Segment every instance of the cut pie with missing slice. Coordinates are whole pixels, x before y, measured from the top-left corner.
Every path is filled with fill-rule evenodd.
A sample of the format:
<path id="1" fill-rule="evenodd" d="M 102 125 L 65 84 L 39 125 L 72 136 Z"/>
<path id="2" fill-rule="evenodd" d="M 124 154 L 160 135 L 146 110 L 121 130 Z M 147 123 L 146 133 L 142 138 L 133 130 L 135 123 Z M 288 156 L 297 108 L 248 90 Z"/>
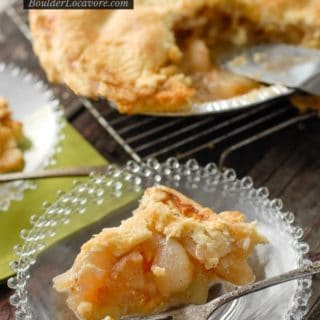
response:
<path id="1" fill-rule="evenodd" d="M 24 164 L 23 154 L 19 146 L 23 139 L 22 127 L 22 123 L 14 120 L 12 120 L 10 110 L 7 102 L 4 97 L 0 97 L 0 173 L 23 170 Z"/>
<path id="2" fill-rule="evenodd" d="M 252 44 L 270 42 L 282 42 L 311 47 L 320 48 L 320 2 L 316 0 L 183 0 L 176 1 L 162 0 L 136 0 L 134 10 L 30 10 L 30 21 L 34 50 L 51 81 L 68 85 L 77 94 L 93 98 L 104 97 L 114 102 L 120 112 L 127 113 L 160 112 L 176 112 L 188 109 L 193 102 L 202 102 L 230 98 L 259 88 L 260 84 L 221 69 L 218 62 L 221 56 L 231 49 L 241 48 Z"/>
<path id="3" fill-rule="evenodd" d="M 174 190 L 163 186 L 157 186 L 146 190 L 137 209 L 133 212 L 133 216 L 123 221 L 119 227 L 107 228 L 83 245 L 71 268 L 63 274 L 54 278 L 54 288 L 59 292 L 64 292 L 67 297 L 67 303 L 79 319 L 93 320 L 110 319 L 119 319 L 122 315 L 139 314 L 147 314 L 164 310 L 169 306 L 189 303 L 200 304 L 206 301 L 210 285 L 216 282 L 226 281 L 237 285 L 241 285 L 254 281 L 253 271 L 248 263 L 248 259 L 257 244 L 265 244 L 267 239 L 257 232 L 255 222 L 247 223 L 244 214 L 237 211 L 229 211 L 218 214 L 204 207 Z"/>

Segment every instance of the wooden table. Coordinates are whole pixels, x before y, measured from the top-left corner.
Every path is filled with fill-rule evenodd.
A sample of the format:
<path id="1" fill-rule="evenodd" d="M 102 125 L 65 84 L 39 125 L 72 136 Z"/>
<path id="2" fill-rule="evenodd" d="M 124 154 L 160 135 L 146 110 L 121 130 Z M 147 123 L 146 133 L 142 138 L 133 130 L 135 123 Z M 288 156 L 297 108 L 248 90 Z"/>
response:
<path id="1" fill-rule="evenodd" d="M 311 252 L 309 256 L 313 259 L 320 259 L 320 185 L 319 181 L 320 175 L 320 124 L 319 119 L 315 119 L 298 126 L 294 126 L 290 128 L 244 148 L 234 153 L 227 161 L 228 166 L 234 167 L 240 176 L 247 175 L 252 176 L 257 187 L 265 185 L 269 188 L 271 196 L 283 199 L 286 210 L 296 213 L 296 222 L 305 229 L 304 240 L 310 244 Z M 111 130 L 105 131 L 88 110 L 83 106 L 84 101 L 75 96 L 62 86 L 52 86 L 53 90 L 65 106 L 67 118 L 81 134 L 109 160 L 121 164 L 130 158 L 130 153 L 124 152 L 123 148 L 115 138 Z M 9 63 L 14 63 L 36 74 L 45 81 L 45 77 L 39 66 L 37 61 L 32 52 L 27 30 L 25 26 L 26 15 L 18 5 L 17 11 L 12 9 L 0 15 L 0 60 Z M 310 304 L 310 311 L 305 319 L 320 320 L 320 279 L 314 279 L 313 294 Z M 13 311 L 8 302 L 10 291 L 3 283 L 0 288 L 0 320 L 13 319 Z M 211 159 L 211 152 L 209 147 L 200 154 L 195 155 L 202 164 Z M 214 155 L 213 159 L 218 160 L 218 155 Z M 99 101 L 95 105 L 99 107 Z"/>

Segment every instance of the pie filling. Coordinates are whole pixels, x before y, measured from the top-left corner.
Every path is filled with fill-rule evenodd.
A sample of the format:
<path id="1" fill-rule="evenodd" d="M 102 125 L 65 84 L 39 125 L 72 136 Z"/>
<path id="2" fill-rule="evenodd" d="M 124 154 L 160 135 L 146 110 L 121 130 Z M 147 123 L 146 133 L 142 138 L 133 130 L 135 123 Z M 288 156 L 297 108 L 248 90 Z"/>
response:
<path id="1" fill-rule="evenodd" d="M 0 173 L 22 170 L 24 165 L 23 154 L 19 146 L 23 140 L 22 125 L 20 122 L 12 120 L 10 110 L 7 101 L 2 97 L 0 97 Z"/>
<path id="2" fill-rule="evenodd" d="M 236 211 L 217 214 L 210 209 L 205 208 L 174 190 L 163 186 L 146 189 L 138 208 L 133 212 L 133 216 L 122 222 L 119 227 L 104 229 L 81 247 L 81 251 L 68 271 L 54 278 L 54 288 L 59 292 L 64 292 L 67 296 L 67 303 L 79 319 L 97 320 L 106 319 L 119 319 L 122 315 L 141 314 L 148 314 L 161 311 L 171 306 L 191 303 L 196 304 L 205 303 L 210 286 L 214 282 L 226 281 L 241 286 L 254 280 L 254 274 L 247 260 L 257 244 L 266 243 L 266 239 L 256 231 L 255 224 L 246 222 L 244 215 Z"/>
<path id="3" fill-rule="evenodd" d="M 197 90 L 192 101 L 199 102 L 211 101 L 230 98 L 247 93 L 262 86 L 257 82 L 241 76 L 236 75 L 220 67 L 219 63 L 227 54 L 254 44 L 265 43 L 286 43 L 316 48 L 320 48 L 320 35 L 319 28 L 296 23 L 285 23 L 279 20 L 279 24 L 275 23 L 264 23 L 261 21 L 256 21 L 254 16 L 251 11 L 242 10 L 233 3 L 234 8 L 226 6 L 202 9 L 193 17 L 183 18 L 175 24 L 174 30 L 177 43 L 183 55 L 182 60 L 178 68 L 186 75 L 190 76 L 192 86 Z"/>

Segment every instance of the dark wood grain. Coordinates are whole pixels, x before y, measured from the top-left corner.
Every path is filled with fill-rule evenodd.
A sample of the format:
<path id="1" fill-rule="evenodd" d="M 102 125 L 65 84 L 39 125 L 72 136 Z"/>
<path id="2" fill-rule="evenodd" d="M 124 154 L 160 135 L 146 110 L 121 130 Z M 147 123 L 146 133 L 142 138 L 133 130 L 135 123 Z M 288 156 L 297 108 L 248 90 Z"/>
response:
<path id="1" fill-rule="evenodd" d="M 8 290 L 3 284 L 0 288 L 0 318 L 1 320 L 5 320 L 14 319 L 13 312 L 13 310 L 9 303 L 9 299 L 11 292 L 11 290 Z"/>
<path id="2" fill-rule="evenodd" d="M 309 121 L 303 126 L 295 126 L 282 132 L 253 144 L 240 150 L 228 159 L 227 165 L 236 169 L 240 176 L 248 175 L 252 176 L 257 187 L 266 185 L 269 189 L 271 196 L 283 199 L 284 209 L 295 213 L 297 223 L 303 227 L 305 232 L 304 239 L 310 244 L 311 256 L 315 259 L 319 259 L 320 245 L 320 160 L 319 156 L 320 148 L 320 120 Z M 50 85 L 65 107 L 67 117 L 74 126 L 101 154 L 111 161 L 122 164 L 129 159 L 128 154 L 124 152 L 121 146 L 96 122 L 77 97 L 63 86 L 56 86 Z M 0 60 L 9 63 L 14 63 L 36 74 L 46 82 L 45 76 L 32 52 L 30 43 L 9 16 L 4 13 L 0 15 Z M 320 320 L 320 280 L 316 279 L 313 286 L 313 294 L 310 305 L 310 311 L 306 319 L 311 320 Z M 13 319 L 13 311 L 9 304 L 8 299 L 11 293 L 3 283 L 0 287 L 0 320 Z M 200 162 L 205 163 L 217 158 L 221 150 L 213 150 L 209 148 L 197 156 Z M 25 21 L 26 15 L 25 13 L 20 15 Z M 99 108 L 99 102 L 95 103 Z"/>

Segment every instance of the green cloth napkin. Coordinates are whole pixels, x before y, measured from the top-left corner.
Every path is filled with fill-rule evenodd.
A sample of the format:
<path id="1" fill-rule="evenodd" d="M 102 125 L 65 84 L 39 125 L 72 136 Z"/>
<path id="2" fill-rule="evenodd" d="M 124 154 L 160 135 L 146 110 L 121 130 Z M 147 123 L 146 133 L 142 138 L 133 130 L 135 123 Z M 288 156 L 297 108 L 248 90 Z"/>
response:
<path id="1" fill-rule="evenodd" d="M 22 229 L 31 227 L 29 220 L 32 215 L 43 213 L 42 207 L 43 201 L 52 202 L 56 200 L 58 190 L 69 191 L 75 178 L 53 178 L 49 179 L 37 180 L 37 189 L 26 191 L 23 200 L 19 202 L 12 202 L 8 212 L 0 212 L 0 281 L 14 274 L 8 266 L 9 262 L 17 258 L 12 249 L 15 244 L 22 243 L 19 233 Z M 57 154 L 56 159 L 56 164 L 51 168 L 64 168 L 77 166 L 106 164 L 106 160 L 89 144 L 85 140 L 71 125 L 67 124 L 64 130 L 66 138 L 61 142 L 62 152 Z M 107 213 L 119 208 L 129 200 L 129 196 L 116 200 L 108 199 L 108 202 L 102 206 L 92 214 L 88 215 L 78 215 L 75 221 L 59 229 L 57 236 L 50 240 L 50 244 L 74 232 L 87 225 L 96 221 L 102 217 Z M 84 181 L 89 178 L 77 178 L 77 180 Z"/>

